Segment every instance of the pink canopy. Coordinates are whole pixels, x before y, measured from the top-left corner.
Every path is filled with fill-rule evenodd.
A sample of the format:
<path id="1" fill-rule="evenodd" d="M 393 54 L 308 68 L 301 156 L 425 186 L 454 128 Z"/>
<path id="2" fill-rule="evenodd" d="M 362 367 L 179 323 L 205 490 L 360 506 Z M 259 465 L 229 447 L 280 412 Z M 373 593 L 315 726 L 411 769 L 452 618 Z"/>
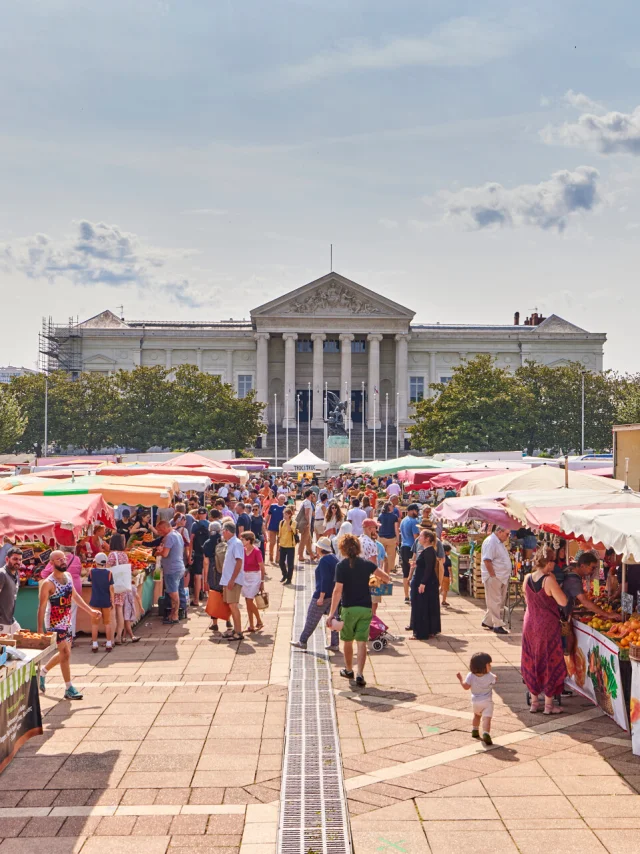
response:
<path id="1" fill-rule="evenodd" d="M 200 467 L 230 468 L 227 464 L 221 461 L 216 460 L 212 460 L 202 455 L 192 452 L 187 452 L 164 462 L 162 465 L 172 467 L 176 466 L 184 468 L 202 468 Z"/>
<path id="2" fill-rule="evenodd" d="M 480 520 L 509 529 L 519 527 L 519 523 L 506 513 L 501 501 L 505 494 L 487 495 L 445 499 L 440 505 L 433 510 L 433 515 L 437 518 L 462 524 L 469 520 Z"/>
<path id="3" fill-rule="evenodd" d="M 487 477 L 489 473 L 486 468 L 481 470 L 469 470 L 444 473 L 439 474 L 431 480 L 431 486 L 435 488 L 454 489 L 459 489 L 466 485 L 470 481 Z M 490 474 L 495 475 L 506 473 L 509 469 L 503 470 L 491 470 Z"/>
<path id="4" fill-rule="evenodd" d="M 52 497 L 13 495 L 9 493 L 0 493 L 0 537 L 20 538 L 35 537 L 46 540 L 54 540 L 63 545 L 73 545 L 82 530 L 95 521 L 99 521 L 114 529 L 115 525 L 113 513 L 100 494 L 69 495 Z"/>
<path id="5" fill-rule="evenodd" d="M 97 470 L 96 474 L 102 476 L 106 475 L 129 476 L 144 474 L 150 474 L 173 475 L 177 477 L 181 475 L 188 476 L 201 475 L 210 478 L 212 482 L 217 483 L 225 482 L 239 484 L 247 480 L 247 474 L 227 467 L 217 467 L 209 461 L 210 465 L 206 467 L 199 467 L 168 465 L 164 463 L 153 463 L 129 466 L 123 465 L 116 465 L 104 466 Z"/>
<path id="6" fill-rule="evenodd" d="M 401 477 L 406 491 L 415 491 L 430 488 L 459 489 L 466 485 L 469 481 L 513 471 L 525 470 L 531 467 L 525 464 L 505 462 L 502 468 L 494 464 L 472 465 L 463 468 L 459 467 L 441 470 L 399 472 L 399 476 L 406 474 L 406 478 Z"/>

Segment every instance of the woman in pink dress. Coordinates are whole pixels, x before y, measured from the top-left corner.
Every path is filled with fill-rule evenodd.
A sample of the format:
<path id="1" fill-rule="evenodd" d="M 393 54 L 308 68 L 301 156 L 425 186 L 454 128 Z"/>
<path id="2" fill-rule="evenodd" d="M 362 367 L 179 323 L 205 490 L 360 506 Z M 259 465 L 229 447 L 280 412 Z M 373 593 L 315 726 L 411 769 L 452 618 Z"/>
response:
<path id="1" fill-rule="evenodd" d="M 560 608 L 566 606 L 567 598 L 553 574 L 555 563 L 555 550 L 544 546 L 536 555 L 533 572 L 525 577 L 523 585 L 526 607 L 522 639 L 521 669 L 522 677 L 531 695 L 530 711 L 534 713 L 540 710 L 539 694 L 544 694 L 544 715 L 559 714 L 563 708 L 553 706 L 553 698 L 563 691 L 566 669 L 562 646 L 560 619 Z"/>

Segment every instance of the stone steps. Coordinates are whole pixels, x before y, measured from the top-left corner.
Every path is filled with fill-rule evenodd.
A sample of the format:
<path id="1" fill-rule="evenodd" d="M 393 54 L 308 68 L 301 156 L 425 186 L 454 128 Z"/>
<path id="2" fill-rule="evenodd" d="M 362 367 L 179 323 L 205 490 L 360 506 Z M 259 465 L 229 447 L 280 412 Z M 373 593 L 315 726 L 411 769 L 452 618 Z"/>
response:
<path id="1" fill-rule="evenodd" d="M 385 459 L 385 429 L 376 430 L 375 457 L 374 454 L 373 431 L 365 428 L 364 435 L 364 459 Z M 358 462 L 363 458 L 362 431 L 360 425 L 356 425 L 351 434 L 351 459 Z M 275 459 L 275 432 L 271 426 L 261 447 L 256 453 L 260 456 L 271 459 Z M 311 430 L 310 451 L 320 457 L 324 457 L 325 452 L 324 441 L 324 430 Z M 286 430 L 278 428 L 278 462 L 279 466 L 287 458 L 286 449 Z M 396 454 L 396 428 L 390 426 L 388 431 L 387 458 L 394 458 Z M 289 451 L 288 458 L 293 457 L 298 451 L 297 431 L 289 429 Z M 308 446 L 308 432 L 305 425 L 303 429 L 301 424 L 300 437 L 300 451 Z M 404 449 L 402 438 L 399 445 L 400 454 L 408 453 L 408 449 Z"/>

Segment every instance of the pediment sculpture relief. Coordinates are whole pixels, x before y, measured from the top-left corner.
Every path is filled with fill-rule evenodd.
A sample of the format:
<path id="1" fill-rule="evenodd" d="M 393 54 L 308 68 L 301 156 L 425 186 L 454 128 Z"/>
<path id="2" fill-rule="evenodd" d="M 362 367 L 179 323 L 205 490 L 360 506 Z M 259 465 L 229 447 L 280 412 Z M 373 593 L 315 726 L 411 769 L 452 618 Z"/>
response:
<path id="1" fill-rule="evenodd" d="M 332 283 L 312 294 L 299 297 L 291 301 L 286 310 L 287 314 L 315 314 L 325 312 L 340 312 L 355 314 L 382 314 L 381 308 L 368 300 L 362 298 L 344 285 Z"/>

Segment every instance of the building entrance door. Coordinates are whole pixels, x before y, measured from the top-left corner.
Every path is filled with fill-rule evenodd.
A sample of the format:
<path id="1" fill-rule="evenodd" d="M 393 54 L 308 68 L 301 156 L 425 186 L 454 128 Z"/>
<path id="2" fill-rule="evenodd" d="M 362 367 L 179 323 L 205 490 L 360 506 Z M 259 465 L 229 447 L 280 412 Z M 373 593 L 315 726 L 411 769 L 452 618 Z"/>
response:
<path id="1" fill-rule="evenodd" d="M 299 416 L 300 423 L 307 423 L 313 416 L 313 393 L 310 394 L 308 388 L 296 390 L 296 400 L 299 405 Z"/>
<path id="2" fill-rule="evenodd" d="M 351 418 L 353 423 L 361 424 L 363 420 L 363 417 L 366 417 L 365 411 L 366 401 L 366 392 L 352 390 L 351 395 Z"/>

